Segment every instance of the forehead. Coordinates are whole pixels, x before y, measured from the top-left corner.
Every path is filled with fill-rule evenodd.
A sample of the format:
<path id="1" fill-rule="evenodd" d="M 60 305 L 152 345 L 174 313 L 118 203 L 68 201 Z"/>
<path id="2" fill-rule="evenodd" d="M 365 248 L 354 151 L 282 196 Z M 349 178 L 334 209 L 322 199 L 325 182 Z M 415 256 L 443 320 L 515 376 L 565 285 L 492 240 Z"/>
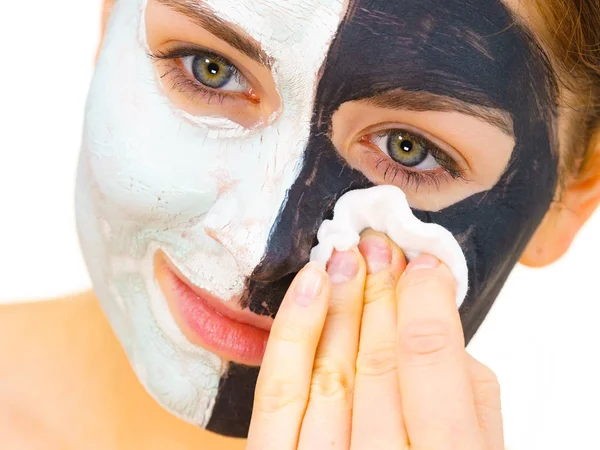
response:
<path id="1" fill-rule="evenodd" d="M 261 44 L 266 53 L 276 61 L 276 68 L 283 73 L 294 69 L 299 77 L 299 68 L 316 69 L 311 64 L 319 61 L 324 53 L 330 53 L 327 62 L 331 63 L 332 54 L 342 55 L 351 66 L 340 68 L 347 84 L 346 74 L 368 80 L 371 85 L 384 84 L 398 75 L 405 75 L 400 87 L 409 90 L 428 90 L 441 95 L 451 95 L 467 102 L 510 111 L 519 105 L 508 104 L 507 99 L 516 97 L 510 93 L 511 77 L 524 76 L 529 67 L 515 67 L 515 61 L 523 61 L 523 51 L 532 51 L 532 40 L 527 31 L 517 22 L 507 6 L 500 0 L 475 1 L 471 0 L 272 0 L 268 1 L 244 0 L 190 0 L 190 3 L 209 7 L 221 18 L 236 25 Z M 414 74 L 414 85 L 407 81 L 406 73 Z M 445 86 L 455 86 L 450 94 Z M 514 71 L 523 72 L 515 76 Z"/>
<path id="2" fill-rule="evenodd" d="M 321 47 L 331 41 L 332 36 L 343 17 L 345 4 L 344 0 L 271 0 L 267 1 L 245 0 L 207 0 L 203 1 L 193 0 L 193 2 L 210 7 L 223 19 L 240 27 L 261 44 L 267 53 L 276 58 L 282 50 L 293 51 L 295 47 L 299 50 L 302 45 Z"/>

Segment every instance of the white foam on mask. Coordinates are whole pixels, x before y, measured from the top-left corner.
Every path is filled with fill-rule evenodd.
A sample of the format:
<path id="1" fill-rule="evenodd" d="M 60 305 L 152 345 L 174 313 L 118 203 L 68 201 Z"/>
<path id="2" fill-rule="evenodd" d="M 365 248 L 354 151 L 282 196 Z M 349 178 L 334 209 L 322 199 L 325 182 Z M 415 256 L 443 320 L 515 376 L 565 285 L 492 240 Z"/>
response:
<path id="1" fill-rule="evenodd" d="M 324 221 L 317 234 L 319 244 L 311 250 L 310 260 L 325 266 L 334 251 L 346 251 L 358 245 L 360 240 L 360 233 L 368 228 L 384 233 L 402 249 L 408 261 L 422 254 L 429 254 L 435 256 L 449 268 L 457 281 L 456 303 L 460 308 L 468 289 L 468 269 L 464 255 L 458 243 L 452 234 L 440 225 L 422 222 L 414 216 L 402 190 L 394 186 L 385 185 L 364 189 L 351 191 L 343 195 L 335 205 L 333 219 Z"/>

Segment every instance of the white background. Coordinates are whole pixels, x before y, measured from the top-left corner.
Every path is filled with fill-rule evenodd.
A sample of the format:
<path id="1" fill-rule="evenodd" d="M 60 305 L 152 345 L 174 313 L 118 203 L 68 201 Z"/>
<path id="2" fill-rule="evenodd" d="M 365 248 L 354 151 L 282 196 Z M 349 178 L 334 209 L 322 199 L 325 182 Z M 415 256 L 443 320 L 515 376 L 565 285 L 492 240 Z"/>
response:
<path id="1" fill-rule="evenodd" d="M 86 91 L 93 68 L 94 55 L 99 37 L 100 0 L 29 0 L 6 2 L 0 13 L 0 171 L 0 302 L 53 297 L 88 288 L 89 283 L 79 252 L 74 224 L 73 201 L 74 177 Z M 502 384 L 507 445 L 511 450 L 600 449 L 600 351 L 600 292 L 598 286 L 600 271 L 595 249 L 600 249 L 600 213 L 596 215 L 579 236 L 568 255 L 552 267 L 542 270 L 532 270 L 518 267 L 470 347 L 473 354 L 496 371 Z"/>

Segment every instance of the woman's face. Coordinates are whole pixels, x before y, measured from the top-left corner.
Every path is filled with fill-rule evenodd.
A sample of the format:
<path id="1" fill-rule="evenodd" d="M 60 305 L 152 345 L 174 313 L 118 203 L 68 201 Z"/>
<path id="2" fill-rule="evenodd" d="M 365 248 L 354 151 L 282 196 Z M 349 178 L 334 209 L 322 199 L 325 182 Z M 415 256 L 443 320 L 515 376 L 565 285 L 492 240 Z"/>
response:
<path id="1" fill-rule="evenodd" d="M 245 435 L 249 421 L 254 386 L 270 323 L 294 274 L 306 263 L 320 224 L 330 216 L 336 200 L 348 190 L 392 183 L 404 190 L 414 212 L 421 220 L 441 224 L 455 235 L 469 263 L 470 291 L 460 311 L 467 339 L 473 335 L 550 204 L 556 188 L 558 160 L 555 131 L 556 86 L 545 56 L 500 0 L 268 0 L 119 0 L 114 8 L 89 94 L 78 178 L 78 223 L 83 250 L 98 296 L 142 383 L 165 408 L 187 420 L 222 434 Z"/>

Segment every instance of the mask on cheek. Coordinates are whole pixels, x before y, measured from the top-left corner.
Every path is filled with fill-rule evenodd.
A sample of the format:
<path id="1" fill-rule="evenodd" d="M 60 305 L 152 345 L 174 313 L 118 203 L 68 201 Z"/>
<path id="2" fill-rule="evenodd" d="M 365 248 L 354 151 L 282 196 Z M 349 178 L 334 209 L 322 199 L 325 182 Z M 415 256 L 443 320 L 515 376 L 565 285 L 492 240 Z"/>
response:
<path id="1" fill-rule="evenodd" d="M 440 225 L 453 233 L 467 260 L 470 290 L 460 310 L 467 341 L 472 337 L 551 202 L 556 183 L 557 157 L 553 132 L 555 89 L 546 61 L 531 39 L 514 21 L 500 1 L 487 0 L 475 6 L 456 0 L 418 2 L 351 0 L 345 15 L 342 1 L 314 0 L 319 15 L 299 6 L 302 2 L 282 2 L 282 8 L 295 11 L 290 24 L 312 23 L 320 16 L 318 32 L 278 27 L 264 31 L 266 13 L 249 1 L 216 0 L 205 2 L 232 21 L 243 25 L 279 63 L 274 69 L 283 107 L 278 117 L 261 129 L 247 130 L 223 118 L 192 117 L 173 108 L 161 89 L 145 46 L 144 0 L 117 1 L 90 93 L 78 178 L 78 225 L 83 251 L 97 294 L 143 385 L 165 408 L 188 421 L 225 435 L 246 436 L 258 368 L 230 362 L 189 342 L 176 325 L 154 277 L 153 257 L 158 250 L 167 254 L 179 271 L 195 285 L 222 299 L 232 299 L 259 315 L 274 316 L 296 272 L 308 261 L 321 223 L 330 218 L 337 200 L 348 191 L 372 187 L 374 183 L 343 159 L 332 142 L 332 118 L 342 105 L 399 89 L 408 92 L 424 92 L 510 113 L 514 126 L 515 147 L 508 166 L 494 187 L 435 212 L 412 209 L 421 221 Z M 298 33 L 293 47 L 276 33 Z"/>

